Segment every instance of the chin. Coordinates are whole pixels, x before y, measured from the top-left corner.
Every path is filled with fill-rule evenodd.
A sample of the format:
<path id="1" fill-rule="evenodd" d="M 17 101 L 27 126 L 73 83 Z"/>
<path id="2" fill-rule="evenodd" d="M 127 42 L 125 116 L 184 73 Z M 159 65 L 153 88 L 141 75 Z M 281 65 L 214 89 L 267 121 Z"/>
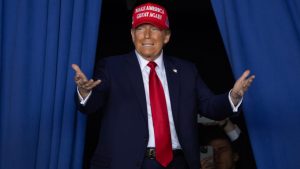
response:
<path id="1" fill-rule="evenodd" d="M 155 57 L 158 55 L 154 54 L 142 53 L 142 56 L 146 58 L 147 59 L 157 58 Z"/>

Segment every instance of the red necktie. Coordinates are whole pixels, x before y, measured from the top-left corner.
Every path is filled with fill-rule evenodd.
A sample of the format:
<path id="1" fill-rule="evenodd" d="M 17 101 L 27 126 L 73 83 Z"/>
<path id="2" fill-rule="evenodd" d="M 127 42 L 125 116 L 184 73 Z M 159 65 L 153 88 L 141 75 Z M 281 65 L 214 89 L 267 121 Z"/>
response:
<path id="1" fill-rule="evenodd" d="M 151 68 L 149 78 L 149 84 L 150 102 L 152 114 L 154 130 L 155 139 L 156 159 L 162 166 L 166 167 L 171 161 L 173 157 L 173 155 L 171 141 L 170 127 L 169 122 L 166 101 L 163 88 L 161 83 L 156 73 L 155 68 L 158 65 L 154 62 L 149 62 L 148 65 Z"/>

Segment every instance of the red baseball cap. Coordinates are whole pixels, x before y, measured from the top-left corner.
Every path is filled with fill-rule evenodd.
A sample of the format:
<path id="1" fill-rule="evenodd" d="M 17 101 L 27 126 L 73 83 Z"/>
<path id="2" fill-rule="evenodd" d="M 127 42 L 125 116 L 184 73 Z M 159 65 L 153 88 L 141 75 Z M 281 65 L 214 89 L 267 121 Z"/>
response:
<path id="1" fill-rule="evenodd" d="M 147 23 L 151 24 L 163 30 L 164 29 L 169 29 L 169 22 L 167 12 L 165 8 L 159 5 L 152 3 L 149 2 L 138 6 L 134 9 L 132 17 L 132 27 L 133 29 L 142 24 Z"/>

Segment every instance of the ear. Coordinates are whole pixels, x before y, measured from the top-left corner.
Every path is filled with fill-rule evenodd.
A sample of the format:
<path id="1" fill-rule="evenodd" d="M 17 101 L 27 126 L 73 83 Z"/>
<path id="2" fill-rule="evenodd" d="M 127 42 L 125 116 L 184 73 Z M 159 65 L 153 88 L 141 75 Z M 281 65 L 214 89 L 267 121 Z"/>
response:
<path id="1" fill-rule="evenodd" d="M 131 35 L 133 43 L 135 40 L 135 33 L 134 35 L 135 31 L 134 29 L 131 29 Z"/>
<path id="2" fill-rule="evenodd" d="M 171 31 L 169 30 L 165 30 L 165 34 L 166 34 L 164 39 L 164 43 L 165 45 L 169 42 L 171 35 Z"/>

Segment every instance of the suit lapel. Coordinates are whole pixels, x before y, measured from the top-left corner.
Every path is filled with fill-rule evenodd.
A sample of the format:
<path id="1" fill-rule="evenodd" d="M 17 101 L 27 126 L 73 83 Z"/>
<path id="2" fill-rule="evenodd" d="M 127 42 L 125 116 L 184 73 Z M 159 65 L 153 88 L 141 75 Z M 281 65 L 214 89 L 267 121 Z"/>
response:
<path id="1" fill-rule="evenodd" d="M 141 108 L 141 114 L 147 125 L 148 121 L 147 120 L 147 114 L 146 99 L 144 85 L 143 81 L 142 74 L 138 61 L 134 52 L 131 52 L 127 58 L 126 70 L 128 70 L 127 76 L 128 76 L 129 81 L 132 85 L 131 84 L 134 96 L 135 95 Z"/>
<path id="2" fill-rule="evenodd" d="M 179 100 L 180 80 L 180 73 L 179 68 L 174 62 L 172 59 L 173 58 L 164 57 L 164 61 L 166 74 L 168 83 L 169 92 L 171 104 L 173 116 L 175 124 L 177 124 L 178 118 L 178 110 Z"/>

